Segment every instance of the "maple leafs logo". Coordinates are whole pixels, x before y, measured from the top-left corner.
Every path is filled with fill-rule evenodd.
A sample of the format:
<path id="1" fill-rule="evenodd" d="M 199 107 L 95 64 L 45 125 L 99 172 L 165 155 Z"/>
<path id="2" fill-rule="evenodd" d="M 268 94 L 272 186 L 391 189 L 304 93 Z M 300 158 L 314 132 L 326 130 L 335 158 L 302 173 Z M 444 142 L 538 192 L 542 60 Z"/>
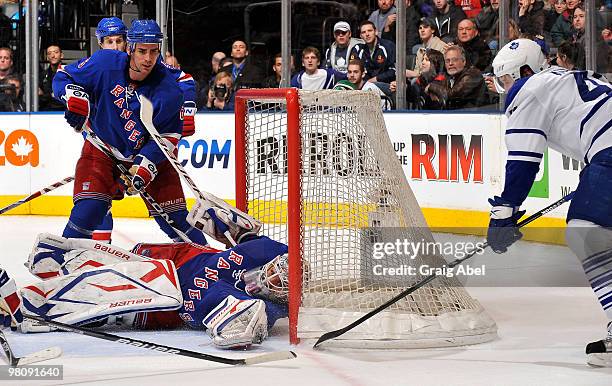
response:
<path id="1" fill-rule="evenodd" d="M 11 149 L 17 156 L 21 157 L 22 162 L 23 161 L 25 156 L 26 158 L 32 150 L 32 144 L 28 143 L 28 142 L 25 137 L 24 138 L 23 136 L 18 139 L 17 143 L 12 144 Z"/>

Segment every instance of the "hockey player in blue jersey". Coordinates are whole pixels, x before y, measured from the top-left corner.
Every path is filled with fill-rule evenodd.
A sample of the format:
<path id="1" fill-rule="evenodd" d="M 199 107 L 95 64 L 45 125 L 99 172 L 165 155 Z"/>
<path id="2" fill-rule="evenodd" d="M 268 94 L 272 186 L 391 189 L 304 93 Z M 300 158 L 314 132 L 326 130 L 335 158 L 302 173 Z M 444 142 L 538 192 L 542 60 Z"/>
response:
<path id="1" fill-rule="evenodd" d="M 516 227 L 517 222 L 525 212 L 518 209 L 526 198 L 534 180 L 547 146 L 586 164 L 580 175 L 580 179 L 568 211 L 566 238 L 568 245 L 580 260 L 589 281 L 608 318 L 612 320 L 612 88 L 601 75 L 585 71 L 571 71 L 558 67 L 548 67 L 539 45 L 528 39 L 518 39 L 509 43 L 500 50 L 493 63 L 498 90 L 507 92 L 505 113 L 508 118 L 505 139 L 508 152 L 503 193 L 489 200 L 492 206 L 487 239 L 494 252 L 501 253 L 522 236 Z M 605 339 L 588 344 L 586 350 L 588 364 L 612 367 L 612 321 Z"/>
<path id="2" fill-rule="evenodd" d="M 33 314 L 64 323 L 93 326 L 116 323 L 130 328 L 147 329 L 177 328 L 186 324 L 193 329 L 205 329 L 217 347 L 226 348 L 244 347 L 262 341 L 276 320 L 287 316 L 288 278 L 287 245 L 257 235 L 257 229 L 242 227 L 227 217 L 221 216 L 234 238 L 241 242 L 233 248 L 223 251 L 191 243 L 155 244 L 138 244 L 131 252 L 92 240 L 68 239 L 47 234 L 40 235 L 30 256 L 27 265 L 32 273 L 47 280 L 18 289 L 7 273 L 0 269 L 0 307 L 3 311 L 4 321 L 18 326 L 22 332 L 44 332 L 52 329 L 48 326 L 23 319 L 22 314 Z M 196 227 L 215 227 L 215 223 L 208 214 L 211 208 L 202 207 L 198 202 L 189 214 L 189 222 Z M 63 256 L 64 262 L 54 276 L 44 275 L 58 266 L 53 258 L 36 259 L 42 250 L 53 249 Z"/>
<path id="3" fill-rule="evenodd" d="M 195 132 L 195 113 L 197 109 L 195 101 L 196 93 L 196 89 L 195 82 L 190 74 L 188 74 L 179 69 L 167 65 L 162 61 L 161 63 L 166 66 L 172 77 L 176 78 L 177 84 L 183 93 L 184 100 L 181 112 L 183 128 L 182 129 L 182 137 L 192 136 Z M 127 38 L 127 28 L 121 19 L 114 17 L 104 18 L 98 23 L 95 34 L 98 40 L 100 48 L 115 50 L 123 52 L 126 50 Z M 97 226 L 92 235 L 92 239 L 110 243 L 113 226 L 113 221 L 110 207 L 107 214 L 104 218 L 102 223 Z M 123 199 L 123 192 L 117 189 L 113 196 L 114 201 Z"/>
<path id="4" fill-rule="evenodd" d="M 131 194 L 146 190 L 158 201 L 177 227 L 194 242 L 205 245 L 207 241 L 200 231 L 189 226 L 185 219 L 187 213 L 184 196 L 178 176 L 155 143 L 148 135 L 139 118 L 140 105 L 138 96 L 142 95 L 153 101 L 154 111 L 153 121 L 164 139 L 172 146 L 176 146 L 183 132 L 182 113 L 184 97 L 174 75 L 161 63 L 160 48 L 163 35 L 154 20 L 135 20 L 127 34 L 128 53 L 104 49 L 96 52 L 92 56 L 62 68 L 53 80 L 54 97 L 66 104 L 65 119 L 78 132 L 86 122 L 97 137 L 109 147 L 117 159 L 130 169 L 131 177 L 124 182 L 127 192 Z M 74 207 L 62 236 L 72 238 L 91 238 L 92 232 L 101 221 L 109 208 L 119 174 L 114 162 L 98 149 L 99 143 L 88 134 L 75 172 Z M 180 239 L 172 228 L 149 206 L 149 211 L 167 235 L 175 240 Z"/>

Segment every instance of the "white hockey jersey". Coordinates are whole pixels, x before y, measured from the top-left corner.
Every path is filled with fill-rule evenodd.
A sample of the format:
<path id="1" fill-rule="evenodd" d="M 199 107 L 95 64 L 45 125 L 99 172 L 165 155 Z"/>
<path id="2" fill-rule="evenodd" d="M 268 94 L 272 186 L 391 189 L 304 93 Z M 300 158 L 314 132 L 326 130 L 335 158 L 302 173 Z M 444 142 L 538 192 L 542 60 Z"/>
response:
<path id="1" fill-rule="evenodd" d="M 571 71 L 558 67 L 552 67 L 526 79 L 521 79 L 509 93 L 506 111 L 508 118 L 505 135 L 509 161 L 527 161 L 540 163 L 547 145 L 556 150 L 575 159 L 588 163 L 597 152 L 612 146 L 612 103 L 610 99 L 612 95 L 612 88 L 600 75 L 585 71 Z"/>

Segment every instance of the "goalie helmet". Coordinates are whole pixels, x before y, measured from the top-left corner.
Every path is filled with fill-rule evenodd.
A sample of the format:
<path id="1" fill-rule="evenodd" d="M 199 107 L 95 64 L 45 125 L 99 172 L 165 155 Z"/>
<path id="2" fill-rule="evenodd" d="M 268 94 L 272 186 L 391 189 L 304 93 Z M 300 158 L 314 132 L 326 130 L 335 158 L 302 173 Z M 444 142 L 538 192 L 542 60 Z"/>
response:
<path id="1" fill-rule="evenodd" d="M 159 26 L 156 21 L 143 19 L 144 20 L 133 20 L 131 28 L 127 32 L 127 41 L 131 51 L 134 47 L 136 43 L 157 44 L 161 46 L 164 36 Z"/>
<path id="2" fill-rule="evenodd" d="M 98 24 L 96 29 L 95 34 L 99 42 L 102 43 L 104 37 L 110 36 L 121 35 L 125 36 L 127 33 L 127 28 L 121 19 L 117 17 L 111 17 L 109 18 L 103 18 Z"/>
<path id="3" fill-rule="evenodd" d="M 528 66 L 534 73 L 538 73 L 545 69 L 549 66 L 540 46 L 532 40 L 528 39 L 517 39 L 508 43 L 502 47 L 494 59 L 492 64 L 496 80 L 495 84 L 498 90 L 503 89 L 503 85 L 500 84 L 499 78 L 505 75 L 509 75 L 515 81 L 521 78 L 521 67 Z"/>

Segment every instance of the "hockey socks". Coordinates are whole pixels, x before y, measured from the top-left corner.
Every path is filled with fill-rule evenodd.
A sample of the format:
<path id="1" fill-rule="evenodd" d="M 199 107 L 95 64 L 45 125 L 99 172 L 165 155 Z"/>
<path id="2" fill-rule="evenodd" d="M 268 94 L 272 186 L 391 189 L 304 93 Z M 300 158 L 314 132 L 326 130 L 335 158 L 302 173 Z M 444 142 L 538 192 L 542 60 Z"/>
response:
<path id="1" fill-rule="evenodd" d="M 94 230 L 103 220 L 107 213 L 109 207 L 109 203 L 105 201 L 92 199 L 81 199 L 76 202 L 71 212 L 68 223 L 63 231 L 62 236 L 66 238 L 84 238 L 91 239 Z"/>

